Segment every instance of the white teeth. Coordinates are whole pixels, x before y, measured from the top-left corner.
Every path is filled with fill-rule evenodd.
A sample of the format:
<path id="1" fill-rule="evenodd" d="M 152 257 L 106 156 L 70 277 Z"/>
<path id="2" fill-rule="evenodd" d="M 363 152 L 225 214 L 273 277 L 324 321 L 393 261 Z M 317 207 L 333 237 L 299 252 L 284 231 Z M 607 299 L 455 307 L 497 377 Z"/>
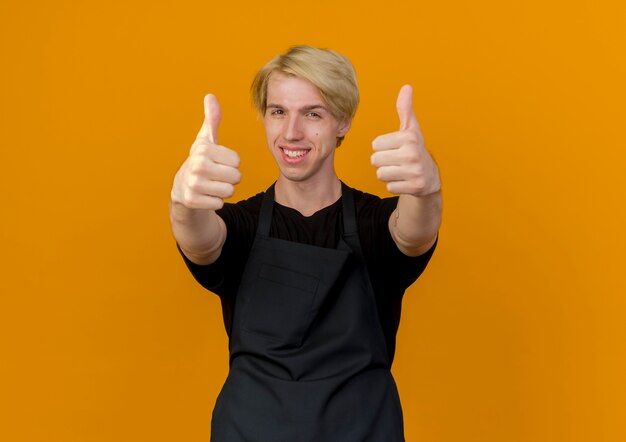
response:
<path id="1" fill-rule="evenodd" d="M 292 158 L 296 158 L 304 156 L 307 152 L 308 151 L 301 150 L 295 151 L 284 149 L 283 148 L 284 153 L 289 157 Z"/>

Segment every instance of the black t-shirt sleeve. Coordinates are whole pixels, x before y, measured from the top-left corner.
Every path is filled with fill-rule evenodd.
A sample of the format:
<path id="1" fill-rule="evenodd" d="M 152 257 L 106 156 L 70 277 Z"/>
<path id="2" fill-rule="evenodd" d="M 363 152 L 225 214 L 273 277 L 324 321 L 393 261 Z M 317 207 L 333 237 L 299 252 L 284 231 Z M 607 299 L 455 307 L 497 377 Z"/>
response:
<path id="1" fill-rule="evenodd" d="M 190 272 L 197 282 L 205 288 L 209 290 L 214 291 L 221 283 L 223 279 L 223 275 L 219 272 L 215 263 L 208 265 L 200 265 L 193 262 L 187 257 L 181 249 L 179 244 L 176 243 L 177 248 Z"/>
<path id="2" fill-rule="evenodd" d="M 424 254 L 414 257 L 409 257 L 401 252 L 394 241 L 389 230 L 389 218 L 396 207 L 398 202 L 398 197 L 382 198 L 367 194 L 362 194 L 356 204 L 359 223 L 360 239 L 370 275 L 376 282 L 380 289 L 386 288 L 389 293 L 403 293 L 422 273 L 426 267 L 436 247 L 436 243 Z"/>
<path id="3" fill-rule="evenodd" d="M 207 265 L 199 265 L 192 262 L 187 258 L 177 244 L 178 249 L 191 273 L 199 284 L 223 298 L 234 298 L 239 285 L 256 232 L 259 210 L 262 199 L 262 193 L 248 199 L 235 204 L 225 203 L 223 207 L 216 212 L 223 220 L 227 229 L 227 235 L 220 256 L 214 263 Z"/>

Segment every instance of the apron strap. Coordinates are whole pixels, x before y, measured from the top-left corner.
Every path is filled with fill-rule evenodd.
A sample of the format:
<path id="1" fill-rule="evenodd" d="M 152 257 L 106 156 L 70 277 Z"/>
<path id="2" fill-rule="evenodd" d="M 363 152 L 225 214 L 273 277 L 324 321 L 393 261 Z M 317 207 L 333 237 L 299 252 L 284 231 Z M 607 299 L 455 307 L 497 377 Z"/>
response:
<path id="1" fill-rule="evenodd" d="M 268 238 L 270 233 L 270 228 L 271 224 L 273 207 L 274 203 L 274 182 L 267 190 L 263 198 L 262 204 L 260 212 L 258 225 L 257 230 L 257 235 L 264 238 Z"/>
<path id="2" fill-rule="evenodd" d="M 341 182 L 342 192 L 343 220 L 344 234 L 349 235 L 355 234 L 357 231 L 356 214 L 353 195 L 352 191 L 345 183 Z"/>
<path id="3" fill-rule="evenodd" d="M 346 242 L 357 254 L 361 255 L 361 250 L 356 219 L 356 211 L 352 189 L 350 188 L 342 182 L 343 223 L 344 231 L 343 237 Z"/>

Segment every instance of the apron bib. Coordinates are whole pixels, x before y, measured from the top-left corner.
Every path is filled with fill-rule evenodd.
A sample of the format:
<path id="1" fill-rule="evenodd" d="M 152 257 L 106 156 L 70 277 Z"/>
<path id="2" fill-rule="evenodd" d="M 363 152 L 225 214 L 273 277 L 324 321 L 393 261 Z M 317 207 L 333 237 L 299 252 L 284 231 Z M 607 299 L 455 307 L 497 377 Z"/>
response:
<path id="1" fill-rule="evenodd" d="M 343 234 L 336 249 L 323 248 L 269 237 L 274 198 L 273 185 L 264 195 L 257 232 L 237 295 L 229 346 L 231 369 L 213 410 L 211 440 L 215 442 L 389 442 L 404 441 L 402 413 L 397 389 L 391 374 L 385 341 L 376 306 L 375 298 L 359 243 L 352 191 L 342 183 Z"/>

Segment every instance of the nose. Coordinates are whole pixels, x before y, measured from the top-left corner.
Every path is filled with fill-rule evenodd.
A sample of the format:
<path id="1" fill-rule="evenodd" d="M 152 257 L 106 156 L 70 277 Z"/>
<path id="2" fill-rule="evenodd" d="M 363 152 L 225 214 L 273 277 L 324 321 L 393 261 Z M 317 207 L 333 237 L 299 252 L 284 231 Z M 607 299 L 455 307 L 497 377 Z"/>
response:
<path id="1" fill-rule="evenodd" d="M 286 123 L 284 128 L 284 132 L 283 137 L 287 140 L 293 141 L 302 139 L 303 135 L 303 130 L 299 115 L 295 115 L 291 114 L 286 120 Z"/>

